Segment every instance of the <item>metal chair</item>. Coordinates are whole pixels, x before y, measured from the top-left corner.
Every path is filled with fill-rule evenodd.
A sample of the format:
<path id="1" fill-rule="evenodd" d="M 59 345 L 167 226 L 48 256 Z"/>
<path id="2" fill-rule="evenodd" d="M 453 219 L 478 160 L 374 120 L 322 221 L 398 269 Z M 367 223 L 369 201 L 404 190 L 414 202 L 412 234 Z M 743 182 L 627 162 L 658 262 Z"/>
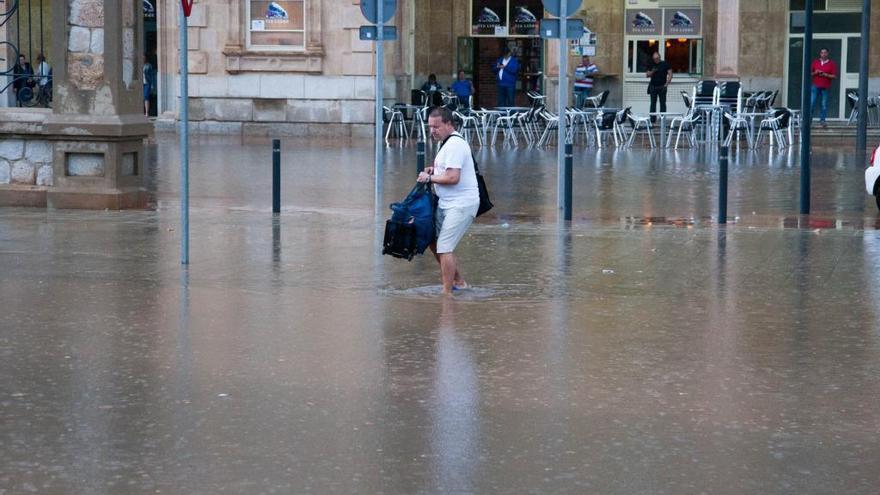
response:
<path id="1" fill-rule="evenodd" d="M 593 122 L 596 134 L 597 146 L 603 149 L 603 145 L 609 134 L 613 137 L 616 146 L 620 146 L 618 139 L 618 135 L 616 122 L 617 118 L 617 112 L 602 110 Z"/>
<path id="2" fill-rule="evenodd" d="M 641 132 L 647 136 L 652 149 L 656 147 L 653 134 L 650 117 L 644 116 L 639 116 L 627 111 L 627 116 L 631 122 L 632 128 L 632 132 L 630 133 L 627 145 L 631 147 L 637 134 Z"/>
<path id="3" fill-rule="evenodd" d="M 397 109 L 392 109 L 386 106 L 383 106 L 383 119 L 387 124 L 387 129 L 385 135 L 386 145 L 388 142 L 393 129 L 396 136 L 405 140 L 409 139 L 408 133 L 403 113 Z"/>
<path id="4" fill-rule="evenodd" d="M 688 140 L 691 147 L 695 147 L 697 140 L 696 132 L 697 126 L 701 119 L 700 113 L 695 111 L 694 109 L 690 109 L 688 113 L 683 116 L 673 118 L 670 124 L 670 128 L 667 137 L 666 148 L 671 144 L 673 132 L 676 136 L 674 148 L 678 148 L 682 133 L 687 129 L 687 133 L 685 136 Z"/>
<path id="5" fill-rule="evenodd" d="M 458 111 L 454 111 L 453 114 L 454 119 L 460 122 L 459 131 L 466 141 L 470 142 L 472 138 L 472 133 L 475 135 L 480 146 L 483 146 L 483 138 L 479 119 L 474 115 L 466 115 Z"/>
<path id="6" fill-rule="evenodd" d="M 586 108 L 593 108 L 597 109 L 604 108 L 604 106 L 610 93 L 610 90 L 605 90 L 595 96 L 590 96 L 585 99 L 583 107 Z"/>
<path id="7" fill-rule="evenodd" d="M 773 109 L 770 117 L 761 122 L 755 144 L 757 145 L 761 143 L 764 133 L 766 133 L 770 139 L 771 147 L 773 144 L 774 136 L 780 147 L 787 146 L 786 136 L 786 132 L 790 130 L 791 112 L 787 109 Z"/>

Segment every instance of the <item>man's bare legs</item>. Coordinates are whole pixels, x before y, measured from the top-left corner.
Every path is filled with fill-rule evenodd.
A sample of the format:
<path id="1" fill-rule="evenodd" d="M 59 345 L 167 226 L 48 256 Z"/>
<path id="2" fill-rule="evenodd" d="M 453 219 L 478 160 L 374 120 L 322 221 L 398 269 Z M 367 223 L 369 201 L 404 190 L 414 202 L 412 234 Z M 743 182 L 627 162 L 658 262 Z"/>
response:
<path id="1" fill-rule="evenodd" d="M 436 251 L 436 243 L 432 243 L 430 247 L 441 268 L 441 279 L 444 289 L 444 293 L 451 294 L 453 286 L 463 288 L 468 286 L 458 269 L 457 260 L 453 253 L 448 253 L 438 254 Z"/>

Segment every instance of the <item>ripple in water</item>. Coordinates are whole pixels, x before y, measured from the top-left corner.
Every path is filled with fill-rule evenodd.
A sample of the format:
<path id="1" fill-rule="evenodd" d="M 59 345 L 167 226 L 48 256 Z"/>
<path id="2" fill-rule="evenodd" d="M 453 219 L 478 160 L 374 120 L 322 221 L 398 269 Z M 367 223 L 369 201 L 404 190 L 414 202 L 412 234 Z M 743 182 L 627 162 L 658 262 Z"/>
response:
<path id="1" fill-rule="evenodd" d="M 498 301 L 515 299 L 520 300 L 546 299 L 552 295 L 545 289 L 538 288 L 532 285 L 522 284 L 490 284 L 482 286 L 472 286 L 466 289 L 454 291 L 453 297 L 457 300 L 468 301 Z M 380 289 L 380 294 L 385 296 L 435 300 L 442 296 L 442 286 L 438 284 L 403 289 L 393 288 Z"/>

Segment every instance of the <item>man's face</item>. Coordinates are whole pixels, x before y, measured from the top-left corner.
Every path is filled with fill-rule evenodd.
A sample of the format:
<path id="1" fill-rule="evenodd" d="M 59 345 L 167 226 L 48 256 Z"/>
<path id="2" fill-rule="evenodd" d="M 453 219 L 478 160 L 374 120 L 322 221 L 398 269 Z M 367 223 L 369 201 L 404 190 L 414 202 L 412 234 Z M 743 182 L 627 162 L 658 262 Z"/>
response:
<path id="1" fill-rule="evenodd" d="M 652 55 L 652 59 L 654 63 L 659 63 L 661 59 L 659 53 L 655 53 Z"/>
<path id="2" fill-rule="evenodd" d="M 825 60 L 828 58 L 829 53 L 827 49 L 821 49 L 819 53 L 820 59 Z"/>
<path id="3" fill-rule="evenodd" d="M 19 57 L 19 63 L 20 65 L 24 65 L 26 62 L 26 57 L 22 55 L 20 56 Z"/>
<path id="4" fill-rule="evenodd" d="M 589 65 L 590 61 L 590 60 L 589 56 L 584 56 L 582 59 L 582 64 L 586 66 Z"/>
<path id="5" fill-rule="evenodd" d="M 444 123 L 440 116 L 430 116 L 428 120 L 428 126 L 433 139 L 441 141 L 447 138 L 454 130 L 451 123 Z"/>
<path id="6" fill-rule="evenodd" d="M 465 73 L 462 71 L 461 70 L 458 74 L 458 80 L 462 81 L 465 80 Z"/>

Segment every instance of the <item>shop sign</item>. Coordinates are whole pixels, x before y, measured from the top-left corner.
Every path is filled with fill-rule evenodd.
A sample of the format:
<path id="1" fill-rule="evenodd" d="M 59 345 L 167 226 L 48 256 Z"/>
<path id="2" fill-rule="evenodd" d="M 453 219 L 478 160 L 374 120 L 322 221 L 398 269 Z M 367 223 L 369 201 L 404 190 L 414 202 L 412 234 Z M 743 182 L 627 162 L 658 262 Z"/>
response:
<path id="1" fill-rule="evenodd" d="M 626 35 L 660 35 L 662 25 L 663 13 L 662 9 L 626 9 Z"/>
<path id="2" fill-rule="evenodd" d="M 143 6 L 144 18 L 149 19 L 156 19 L 156 10 L 154 5 L 151 0 L 143 0 L 142 4 Z"/>
<path id="3" fill-rule="evenodd" d="M 253 1 L 251 9 L 251 31 L 278 31 L 299 30 L 303 29 L 303 10 L 301 1 Z"/>
<path id="4" fill-rule="evenodd" d="M 665 9 L 665 15 L 664 34 L 671 36 L 701 36 L 701 9 Z"/>
<path id="5" fill-rule="evenodd" d="M 471 34 L 475 36 L 508 36 L 507 15 L 507 0 L 473 0 L 472 4 L 471 21 L 472 28 Z"/>
<path id="6" fill-rule="evenodd" d="M 539 36 L 539 24 L 540 20 L 543 16 L 543 8 L 541 2 L 536 2 L 521 2 L 511 3 L 511 8 L 512 22 L 510 28 L 511 35 L 535 36 Z"/>

